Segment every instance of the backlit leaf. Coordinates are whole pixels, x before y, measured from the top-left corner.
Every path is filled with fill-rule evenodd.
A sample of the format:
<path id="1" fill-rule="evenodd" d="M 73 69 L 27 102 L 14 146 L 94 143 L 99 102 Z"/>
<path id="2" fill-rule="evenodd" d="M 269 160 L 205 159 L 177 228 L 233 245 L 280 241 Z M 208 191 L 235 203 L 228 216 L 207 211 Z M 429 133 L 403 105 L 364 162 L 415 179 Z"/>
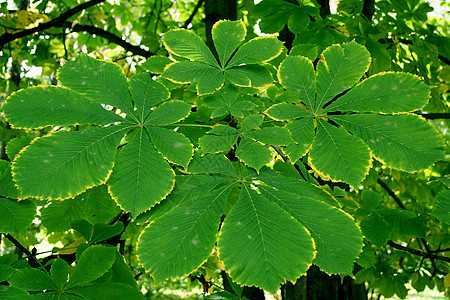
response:
<path id="1" fill-rule="evenodd" d="M 74 132 L 62 131 L 37 139 L 17 156 L 13 164 L 13 172 L 15 181 L 22 193 L 21 198 L 32 197 L 55 199 L 63 199 L 73 197 L 91 187 L 105 182 L 111 171 L 117 147 L 127 128 L 123 126 L 111 126 L 104 128 L 97 128 Z"/>
<path id="2" fill-rule="evenodd" d="M 283 45 L 276 37 L 258 37 L 249 41 L 239 48 L 226 66 L 227 69 L 244 64 L 259 64 L 270 60 L 276 57 L 281 54 Z"/>
<path id="3" fill-rule="evenodd" d="M 219 20 L 221 21 L 216 22 L 212 28 L 212 35 L 215 47 L 218 53 L 220 62 L 223 67 L 226 65 L 229 59 L 238 46 L 242 43 L 246 35 L 247 31 L 244 22 L 240 21 Z"/>
<path id="4" fill-rule="evenodd" d="M 31 224 L 36 213 L 36 205 L 32 201 L 28 200 L 19 201 L 7 198 L 0 198 L 0 231 L 3 232 L 17 233 L 21 233 L 25 234 L 28 226 Z"/>

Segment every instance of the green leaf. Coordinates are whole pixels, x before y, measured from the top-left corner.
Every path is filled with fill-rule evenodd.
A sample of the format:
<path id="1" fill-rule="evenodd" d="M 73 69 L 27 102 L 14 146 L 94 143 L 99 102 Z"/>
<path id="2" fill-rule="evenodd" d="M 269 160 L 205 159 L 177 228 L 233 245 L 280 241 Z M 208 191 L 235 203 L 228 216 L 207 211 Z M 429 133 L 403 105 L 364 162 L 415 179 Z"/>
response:
<path id="1" fill-rule="evenodd" d="M 247 87 L 261 88 L 265 88 L 272 84 L 273 80 L 272 76 L 270 72 L 266 67 L 258 65 L 242 65 L 225 70 L 224 74 L 226 79 L 238 86 Z"/>
<path id="2" fill-rule="evenodd" d="M 438 218 L 441 222 L 445 223 L 450 226 L 450 213 L 449 215 L 450 207 L 450 190 L 444 190 L 439 193 L 436 197 L 435 201 L 436 205 L 435 209 L 432 214 L 433 215 Z"/>
<path id="3" fill-rule="evenodd" d="M 221 70 L 216 69 L 207 75 L 199 79 L 197 83 L 197 92 L 199 96 L 216 92 L 218 90 L 224 85 L 225 79 L 223 71 Z"/>
<path id="4" fill-rule="evenodd" d="M 25 89 L 18 92 L 9 97 L 6 103 L 3 107 L 6 119 L 15 127 L 25 129 L 42 128 L 48 126 L 64 126 L 76 124 L 90 124 L 103 125 L 124 120 L 112 112 L 103 109 L 99 103 L 87 99 L 81 95 L 68 89 L 54 86 L 39 86 Z"/>
<path id="5" fill-rule="evenodd" d="M 219 58 L 220 64 L 224 67 L 227 63 L 231 56 L 239 45 L 244 41 L 247 31 L 245 25 L 243 21 L 237 21 L 221 20 L 216 22 L 212 28 L 212 35 L 215 47 L 217 51 Z"/>
<path id="6" fill-rule="evenodd" d="M 87 283 L 92 281 L 98 278 L 108 271 L 112 266 L 115 260 L 115 253 L 116 251 L 114 247 L 98 245 L 88 247 L 83 253 L 82 253 L 73 272 L 70 277 L 68 282 L 65 289 L 67 289 Z"/>
<path id="7" fill-rule="evenodd" d="M 173 54 L 192 60 L 204 63 L 215 67 L 220 69 L 220 67 L 209 48 L 205 44 L 196 34 L 184 29 L 177 29 L 166 32 L 163 36 L 163 40 L 166 50 Z"/>
<path id="8" fill-rule="evenodd" d="M 57 258 L 53 263 L 51 267 L 51 276 L 56 285 L 58 291 L 59 290 L 63 290 L 67 282 L 69 273 L 69 267 L 67 263 L 63 260 L 61 258 Z"/>
<path id="9" fill-rule="evenodd" d="M 430 93 L 430 88 L 421 81 L 417 76 L 407 73 L 384 73 L 374 75 L 358 84 L 343 96 L 338 99 L 325 109 L 325 111 L 351 111 L 364 112 L 387 113 L 410 112 L 414 111 L 423 107 L 428 101 Z"/>
<path id="10" fill-rule="evenodd" d="M 35 137 L 30 135 L 26 135 L 28 136 L 14 138 L 7 143 L 6 148 L 6 152 L 8 156 L 11 161 L 14 160 L 15 156 L 25 147 L 28 146 Z"/>
<path id="11" fill-rule="evenodd" d="M 112 126 L 104 128 L 95 128 L 74 132 L 60 131 L 48 136 L 37 139 L 17 156 L 13 164 L 13 177 L 22 193 L 21 198 L 32 197 L 51 199 L 63 199 L 73 197 L 91 187 L 105 182 L 112 170 L 116 149 L 127 128 L 123 126 Z"/>
<path id="12" fill-rule="evenodd" d="M 141 292 L 136 288 L 126 284 L 117 282 L 109 282 L 105 283 L 82 287 L 77 287 L 70 290 L 86 299 L 114 299 L 141 300 L 145 299 Z"/>
<path id="13" fill-rule="evenodd" d="M 226 269 L 237 283 L 250 286 L 255 285 L 273 293 L 278 290 L 280 283 L 284 282 L 284 278 L 294 282 L 298 277 L 306 272 L 314 256 L 314 247 L 313 242 L 306 229 L 297 221 L 285 211 L 273 203 L 269 201 L 262 195 L 246 186 L 243 186 L 238 202 L 230 211 L 223 224 L 219 240 L 220 258 L 224 263 Z"/>
<path id="14" fill-rule="evenodd" d="M 287 154 L 293 163 L 302 157 L 310 150 L 315 138 L 314 123 L 314 118 L 303 118 L 294 121 L 285 127 L 291 132 L 293 140 L 297 143 L 288 146 L 285 150 L 286 154 Z"/>
<path id="15" fill-rule="evenodd" d="M 14 199 L 20 198 L 20 192 L 15 185 L 12 175 L 11 170 L 11 163 L 7 161 L 3 160 L 0 160 L 0 195 L 6 197 Z"/>
<path id="16" fill-rule="evenodd" d="M 272 153 L 270 149 L 259 143 L 254 141 L 246 136 L 243 136 L 239 144 L 236 149 L 236 156 L 241 160 L 247 165 L 253 168 L 258 171 L 266 164 L 270 163 L 272 159 Z"/>
<path id="17" fill-rule="evenodd" d="M 247 116 L 243 119 L 241 124 L 241 128 L 240 128 L 243 132 L 258 128 L 258 127 L 262 125 L 264 117 L 264 116 L 257 114 L 253 114 L 248 116 Z"/>
<path id="18" fill-rule="evenodd" d="M 68 62 L 61 67 L 58 74 L 58 80 L 65 86 L 83 95 L 87 98 L 96 103 L 107 104 L 118 108 L 131 117 L 135 118 L 133 108 L 126 78 L 122 71 L 121 67 L 113 63 L 97 60 L 83 54 L 74 61 Z"/>
<path id="19" fill-rule="evenodd" d="M 110 281 L 111 282 L 116 282 L 123 283 L 136 288 L 138 287 L 136 280 L 133 275 L 130 268 L 125 261 L 123 256 L 117 251 L 116 252 L 116 258 L 113 265 L 111 269 L 112 273 L 112 277 Z"/>
<path id="20" fill-rule="evenodd" d="M 238 178 L 238 175 L 235 169 L 232 165 L 230 161 L 223 155 L 213 155 L 207 154 L 202 156 L 197 152 L 194 156 L 188 167 L 188 172 L 192 174 L 219 174 L 226 175 Z"/>
<path id="21" fill-rule="evenodd" d="M 52 201 L 48 206 L 41 209 L 41 217 L 42 223 L 47 229 L 48 233 L 57 232 L 62 232 L 70 229 L 70 222 L 84 218 L 83 202 L 82 198 L 82 194 L 73 199 L 67 199 L 63 201 Z"/>
<path id="22" fill-rule="evenodd" d="M 318 54 L 318 45 L 310 43 L 304 43 L 306 44 L 301 43 L 303 44 L 298 44 L 292 47 L 289 53 L 290 56 L 304 56 L 308 58 L 312 61 L 313 61 L 317 58 Z"/>
<path id="23" fill-rule="evenodd" d="M 317 98 L 313 110 L 317 112 L 328 102 L 334 97 L 345 90 L 353 86 L 364 74 L 367 71 L 370 64 L 370 54 L 365 47 L 353 41 L 352 42 L 341 45 L 333 45 L 327 48 L 322 54 L 323 60 L 319 60 L 316 68 L 318 73 L 317 78 Z"/>
<path id="24" fill-rule="evenodd" d="M 427 168 L 440 159 L 444 159 L 443 153 L 444 143 L 432 126 L 425 120 L 415 115 L 402 114 L 404 115 L 345 115 L 332 117 L 332 119 L 363 140 L 371 149 L 374 155 L 384 163 L 391 167 L 406 171 L 414 171 Z"/>
<path id="25" fill-rule="evenodd" d="M 157 152 L 143 129 L 140 129 L 122 150 L 117 154 L 116 161 L 111 177 L 108 182 L 110 192 L 119 205 L 125 210 L 130 212 L 134 218 L 140 213 L 149 209 L 166 197 L 173 187 L 175 178 L 175 174 L 167 162 Z"/>
<path id="26" fill-rule="evenodd" d="M 353 263 L 360 252 L 362 247 L 362 235 L 354 220 L 347 214 L 337 208 L 318 200 L 289 193 L 261 185 L 259 188 L 262 194 L 267 198 L 275 202 L 283 209 L 303 224 L 311 235 L 315 242 L 317 254 L 313 262 L 323 270 L 330 274 L 345 274 L 352 275 Z"/>
<path id="27" fill-rule="evenodd" d="M 203 153 L 212 153 L 212 154 L 220 152 L 224 152 L 228 151 L 235 145 L 240 134 L 237 130 L 229 126 L 219 125 L 212 128 L 206 135 L 202 136 L 199 140 L 199 145 L 202 149 Z"/>
<path id="28" fill-rule="evenodd" d="M 26 268 L 18 270 L 10 279 L 9 282 L 12 286 L 23 289 L 29 291 L 57 290 L 57 286 L 51 277 L 46 273 L 40 270 L 33 268 Z"/>
<path id="29" fill-rule="evenodd" d="M 0 278 L 1 282 L 6 281 L 8 281 L 11 276 L 16 272 L 16 269 L 6 264 L 0 264 Z M 0 298 L 1 296 L 1 291 L 0 293 Z"/>
<path id="30" fill-rule="evenodd" d="M 173 100 L 174 101 L 165 102 L 152 111 L 146 120 L 145 125 L 152 126 L 162 126 L 172 124 L 177 122 L 185 118 L 190 114 L 191 110 L 191 105 L 183 101 Z"/>
<path id="31" fill-rule="evenodd" d="M 275 145 L 288 145 L 295 142 L 294 141 L 289 130 L 285 128 L 281 127 L 271 126 L 273 127 L 264 127 L 264 128 L 248 132 L 247 135 L 262 143 L 266 144 Z"/>
<path id="32" fill-rule="evenodd" d="M 94 225 L 92 236 L 89 241 L 91 244 L 106 240 L 113 237 L 118 235 L 124 231 L 124 226 L 122 223 L 118 223 L 114 225 L 103 224 L 99 223 Z"/>
<path id="33" fill-rule="evenodd" d="M 267 115 L 271 118 L 278 121 L 286 121 L 294 119 L 307 117 L 309 116 L 313 116 L 309 112 L 296 105 L 288 103 L 280 103 L 272 106 L 264 112 Z"/>
<path id="34" fill-rule="evenodd" d="M 147 59 L 141 66 L 142 68 L 147 69 L 150 73 L 157 74 L 162 74 L 166 66 L 173 62 L 169 57 L 165 56 L 154 56 L 147 58 Z"/>
<path id="35" fill-rule="evenodd" d="M 247 42 L 237 50 L 237 51 L 226 66 L 226 70 L 244 63 L 245 64 L 258 64 L 266 62 L 276 57 L 281 54 L 283 45 L 276 37 L 257 37 Z"/>
<path id="36" fill-rule="evenodd" d="M 0 286 L 0 298 L 7 299 L 21 299 L 26 300 L 31 299 L 31 296 L 24 290 L 16 287 L 4 285 Z"/>
<path id="37" fill-rule="evenodd" d="M 167 100 L 170 95 L 167 89 L 161 84 L 154 81 L 149 73 L 141 73 L 131 77 L 129 82 L 132 96 L 135 104 L 140 121 L 143 122 L 145 121 L 152 108 L 161 102 Z"/>
<path id="38" fill-rule="evenodd" d="M 361 221 L 360 225 L 365 237 L 372 243 L 379 248 L 386 244 L 390 237 L 390 232 L 389 227 L 386 221 L 377 213 L 375 212 L 370 215 Z"/>
<path id="39" fill-rule="evenodd" d="M 325 122 L 318 120 L 316 138 L 309 153 L 309 163 L 323 178 L 330 179 L 334 181 L 345 181 L 354 187 L 358 187 L 359 183 L 363 180 L 371 165 L 370 149 L 358 138 L 349 134 L 342 128 L 337 128 Z"/>
<path id="40" fill-rule="evenodd" d="M 288 193 L 310 198 L 314 200 L 319 200 L 332 206 L 339 207 L 339 203 L 327 192 L 320 188 L 314 185 L 303 180 L 300 180 L 295 178 L 282 176 L 271 170 L 267 168 L 261 170 L 261 174 L 256 178 L 262 181 L 266 185 Z"/>
<path id="41" fill-rule="evenodd" d="M 287 56 L 285 60 L 279 65 L 278 76 L 280 82 L 286 90 L 297 97 L 311 110 L 315 109 L 316 78 L 314 67 L 311 60 L 305 57 L 299 56 Z"/>
<path id="42" fill-rule="evenodd" d="M 1 218 L 0 223 L 0 232 L 21 233 L 26 233 L 27 227 L 31 224 L 36 213 L 36 206 L 31 200 L 26 200 L 18 201 L 6 198 L 0 198 L 0 214 Z"/>
<path id="43" fill-rule="evenodd" d="M 220 217 L 224 214 L 228 197 L 232 189 L 233 185 L 229 185 L 213 191 L 205 196 L 186 201 L 150 224 L 140 236 L 138 247 L 138 254 L 139 260 L 150 272 L 157 282 L 167 278 L 183 276 L 198 268 L 208 257 L 211 253 L 216 241 L 220 221 Z"/>
<path id="44" fill-rule="evenodd" d="M 230 114 L 238 118 L 244 117 L 244 113 L 243 110 L 251 110 L 256 107 L 252 97 L 247 97 L 239 93 L 238 89 L 232 85 L 226 85 L 219 91 L 210 96 L 203 97 L 203 99 L 208 107 L 215 109 L 211 115 L 211 118 L 215 118 L 222 117 L 228 114 Z"/>
<path id="45" fill-rule="evenodd" d="M 85 204 L 84 211 L 84 218 L 92 224 L 101 223 L 107 223 L 117 215 L 120 209 L 111 197 L 107 189 L 107 185 L 101 185 L 88 190 L 81 194 L 75 197 L 81 200 L 81 202 Z"/>
<path id="46" fill-rule="evenodd" d="M 193 61 L 181 61 L 179 62 L 175 62 L 167 66 L 162 75 L 162 77 L 167 79 L 173 82 L 178 83 L 184 84 L 193 82 L 198 80 L 204 77 L 214 73 L 218 71 L 218 68 L 202 63 Z"/>
<path id="47" fill-rule="evenodd" d="M 296 13 L 291 15 L 288 22 L 288 26 L 291 31 L 295 34 L 296 34 L 304 30 L 308 26 L 310 22 L 310 18 L 308 14 L 302 10 L 300 10 Z"/>
<path id="48" fill-rule="evenodd" d="M 162 156 L 170 162 L 180 165 L 186 168 L 193 154 L 193 146 L 187 138 L 182 134 L 169 129 L 154 127 L 147 127 L 148 132 L 151 140 L 154 146 Z"/>
<path id="49" fill-rule="evenodd" d="M 90 223 L 87 220 L 83 219 L 78 219 L 80 220 L 76 220 L 70 223 L 71 228 L 77 231 L 78 232 L 88 241 L 91 239 L 92 233 L 92 227 Z"/>

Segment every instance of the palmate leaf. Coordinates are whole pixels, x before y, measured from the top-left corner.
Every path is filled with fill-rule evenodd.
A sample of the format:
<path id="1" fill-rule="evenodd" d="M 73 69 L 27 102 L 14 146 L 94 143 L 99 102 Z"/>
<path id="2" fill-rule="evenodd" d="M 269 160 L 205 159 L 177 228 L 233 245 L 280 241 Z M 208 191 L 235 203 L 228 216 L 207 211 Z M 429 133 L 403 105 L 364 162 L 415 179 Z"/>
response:
<path id="1" fill-rule="evenodd" d="M 238 118 L 244 118 L 244 111 L 249 111 L 256 107 L 256 104 L 252 102 L 252 97 L 245 95 L 240 94 L 238 89 L 232 85 L 227 85 L 219 91 L 215 93 L 210 96 L 205 96 L 203 99 L 206 105 L 210 108 L 215 109 L 211 114 L 211 118 L 215 118 L 222 117 L 229 114 Z"/>
<path id="2" fill-rule="evenodd" d="M 212 154 L 224 151 L 229 151 L 236 143 L 239 137 L 240 133 L 239 131 L 229 126 L 219 125 L 216 126 L 205 135 L 199 139 L 199 145 L 202 149 L 205 154 L 210 153 Z"/>
<path id="3" fill-rule="evenodd" d="M 285 278 L 292 281 L 305 272 L 315 257 L 314 238 L 319 245 L 315 262 L 329 272 L 346 274 L 350 272 L 354 261 L 361 249 L 362 243 L 361 232 L 351 217 L 337 208 L 339 204 L 332 196 L 316 186 L 300 180 L 281 176 L 267 168 L 262 169 L 259 176 L 254 171 L 239 164 L 234 168 L 229 160 L 222 155 L 202 155 L 197 153 L 188 167 L 190 173 L 216 175 L 189 175 L 179 176 L 175 189 L 159 206 L 163 207 L 168 202 L 166 209 L 152 220 L 140 237 L 138 249 L 139 260 L 154 276 L 157 281 L 190 273 L 197 268 L 207 259 L 219 235 L 218 252 L 233 280 L 246 285 L 256 285 L 274 293 Z M 219 234 L 218 225 L 223 214 L 227 214 Z"/>
<path id="4" fill-rule="evenodd" d="M 109 183 L 113 195 L 117 202 L 135 215 L 148 209 L 167 195 L 173 187 L 174 174 L 164 157 L 170 162 L 186 167 L 193 154 L 193 146 L 186 137 L 172 130 L 157 127 L 175 123 L 189 116 L 191 105 L 178 101 L 163 102 L 169 98 L 169 92 L 164 86 L 153 81 L 150 75 L 145 73 L 132 76 L 129 84 L 118 65 L 96 60 L 87 56 L 81 56 L 76 61 L 65 64 L 61 69 L 60 74 L 61 83 L 71 89 L 56 87 L 40 87 L 22 91 L 9 98 L 5 113 L 13 114 L 12 125 L 25 128 L 38 128 L 50 125 L 62 126 L 75 124 L 108 125 L 71 132 L 62 130 L 35 140 L 27 147 L 13 151 L 15 158 L 12 169 L 16 183 L 22 194 L 16 196 L 20 199 L 30 197 L 49 199 L 65 199 L 73 197 L 92 187 L 105 183 L 111 174 L 115 160 L 117 160 L 114 175 Z M 49 212 L 55 211 L 48 219 L 44 213 L 44 219 L 54 225 L 54 217 L 79 202 L 75 200 L 66 207 L 49 205 Z M 117 149 L 123 137 L 128 133 L 126 140 L 137 132 L 140 137 L 139 142 L 132 140 L 116 155 Z M 92 210 L 75 214 L 74 218 L 86 218 L 93 223 Z M 101 105 L 112 106 L 127 114 L 126 118 L 105 109 Z M 134 182 L 132 192 L 124 192 L 118 184 Z M 54 231 L 66 230 L 67 224 L 52 226 Z M 160 183 L 152 194 L 148 192 L 154 182 Z M 114 206 L 107 206 L 115 211 Z"/>
<path id="5" fill-rule="evenodd" d="M 9 280 L 9 282 L 12 286 L 23 289 L 29 291 L 57 290 L 57 286 L 53 280 L 48 274 L 43 271 L 33 268 L 24 268 L 15 273 Z"/>
<path id="6" fill-rule="evenodd" d="M 197 83 L 197 92 L 200 96 L 213 93 L 222 88 L 226 79 L 236 85 L 241 86 L 261 88 L 266 87 L 272 83 L 273 79 L 269 70 L 259 64 L 266 62 L 280 55 L 282 51 L 282 43 L 274 37 L 263 37 L 255 38 L 246 43 L 236 50 L 245 37 L 246 31 L 245 24 L 241 21 L 219 21 L 213 27 L 213 39 L 219 58 L 219 63 L 214 57 L 212 53 L 196 34 L 183 29 L 179 29 L 167 32 L 163 37 L 166 48 L 173 55 L 189 59 L 191 61 L 181 61 L 170 64 L 165 69 L 162 76 L 171 81 L 178 83 Z"/>
<path id="7" fill-rule="evenodd" d="M 159 155 L 150 141 L 144 129 L 140 129 L 122 150 L 118 153 L 112 175 L 108 182 L 110 192 L 120 206 L 127 211 L 131 212 L 132 216 L 136 216 L 159 202 L 172 190 L 175 179 L 175 175 L 172 169 L 166 161 Z"/>
<path id="8" fill-rule="evenodd" d="M 34 197 L 57 199 L 64 199 L 73 197 L 91 187 L 105 182 L 110 175 L 117 146 L 124 135 L 129 126 L 121 125 L 102 128 L 97 128 L 74 132 L 61 131 L 35 140 L 18 155 L 13 164 L 13 175 L 17 185 L 21 191 L 21 198 Z"/>
<path id="9" fill-rule="evenodd" d="M 271 150 L 267 147 L 263 145 L 244 135 L 241 140 L 239 144 L 236 148 L 236 156 L 241 160 L 247 165 L 253 168 L 258 171 L 266 164 L 270 163 L 273 157 Z"/>
<path id="10" fill-rule="evenodd" d="M 278 76 L 280 82 L 288 92 L 296 97 L 293 102 L 301 100 L 308 110 L 303 110 L 300 105 L 284 103 L 275 104 L 266 110 L 265 114 L 278 121 L 288 121 L 287 127 L 291 132 L 296 143 L 288 146 L 284 151 L 294 162 L 310 151 L 309 161 L 319 174 L 334 181 L 345 181 L 355 187 L 364 177 L 371 165 L 370 153 L 391 167 L 409 171 L 415 171 L 428 167 L 434 162 L 443 158 L 443 141 L 426 121 L 411 115 L 377 115 L 373 113 L 404 113 L 419 109 L 425 105 L 429 96 L 429 88 L 414 75 L 403 73 L 381 73 L 364 80 L 355 86 L 358 80 L 363 76 L 369 65 L 370 59 L 369 52 L 362 46 L 353 41 L 342 45 L 332 45 L 323 52 L 315 71 L 312 63 L 307 58 L 298 56 L 289 56 L 279 65 Z M 330 123 L 340 125 L 352 134 L 346 134 L 344 130 L 323 121 L 326 113 L 330 119 Z"/>

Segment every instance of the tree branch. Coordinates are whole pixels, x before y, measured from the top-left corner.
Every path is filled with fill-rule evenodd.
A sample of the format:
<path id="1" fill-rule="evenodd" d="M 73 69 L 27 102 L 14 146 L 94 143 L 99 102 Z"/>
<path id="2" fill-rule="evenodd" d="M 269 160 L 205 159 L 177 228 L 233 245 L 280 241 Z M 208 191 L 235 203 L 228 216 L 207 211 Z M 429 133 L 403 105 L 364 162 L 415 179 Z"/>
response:
<path id="1" fill-rule="evenodd" d="M 390 195 L 401 209 L 406 210 L 408 210 L 407 209 L 402 202 L 387 184 L 380 179 L 377 179 L 377 183 Z"/>
<path id="2" fill-rule="evenodd" d="M 41 24 L 33 28 L 23 30 L 12 34 L 10 33 L 6 33 L 0 36 L 0 48 L 1 50 L 4 46 L 6 44 L 17 39 L 37 33 L 37 32 L 42 31 L 48 29 L 52 27 L 61 27 L 67 19 L 84 10 L 95 5 L 105 1 L 106 0 L 91 0 L 75 7 L 71 9 L 62 14 L 58 17 L 47 22 Z"/>
<path id="3" fill-rule="evenodd" d="M 450 113 L 415 113 L 418 115 L 426 119 L 450 119 Z"/>
<path id="4" fill-rule="evenodd" d="M 3 235 L 6 238 L 12 243 L 21 251 L 28 257 L 28 262 L 31 267 L 36 268 L 42 267 L 42 266 L 37 260 L 34 254 L 31 252 L 25 247 L 17 240 L 12 236 L 8 233 Z"/>
<path id="5" fill-rule="evenodd" d="M 183 26 L 181 27 L 186 29 L 188 26 L 192 21 L 202 4 L 203 4 L 204 0 L 199 0 L 197 4 L 189 17 L 185 22 Z"/>
<path id="6" fill-rule="evenodd" d="M 133 45 L 119 37 L 107 31 L 97 27 L 89 25 L 76 24 L 71 28 L 72 24 L 71 22 L 65 22 L 65 26 L 70 29 L 74 32 L 86 32 L 100 36 L 115 44 L 119 45 L 127 51 L 132 52 L 133 54 L 142 56 L 147 58 L 154 55 L 156 54 L 141 48 L 139 46 Z"/>
<path id="7" fill-rule="evenodd" d="M 445 262 L 450 262 L 450 257 L 448 257 L 432 254 L 433 253 L 424 252 L 414 249 L 402 246 L 392 241 L 388 241 L 387 244 L 392 247 L 396 249 L 405 251 L 415 255 L 425 257 L 423 258 L 428 258 L 438 260 L 447 261 Z"/>

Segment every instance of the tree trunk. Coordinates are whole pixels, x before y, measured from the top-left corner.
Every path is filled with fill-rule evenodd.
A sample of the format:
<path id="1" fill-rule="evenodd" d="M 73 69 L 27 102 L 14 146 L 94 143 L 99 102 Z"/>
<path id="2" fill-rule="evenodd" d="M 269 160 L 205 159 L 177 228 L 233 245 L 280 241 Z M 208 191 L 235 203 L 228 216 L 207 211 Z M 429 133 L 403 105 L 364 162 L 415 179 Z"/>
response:
<path id="1" fill-rule="evenodd" d="M 301 277 L 293 284 L 289 282 L 282 286 L 282 299 L 285 300 L 367 300 L 368 298 L 364 284 L 355 284 L 353 279 L 349 277 L 345 277 L 342 283 L 340 276 L 334 275 L 328 275 L 320 270 L 317 266 L 313 265 L 308 271 L 306 276 Z"/>

